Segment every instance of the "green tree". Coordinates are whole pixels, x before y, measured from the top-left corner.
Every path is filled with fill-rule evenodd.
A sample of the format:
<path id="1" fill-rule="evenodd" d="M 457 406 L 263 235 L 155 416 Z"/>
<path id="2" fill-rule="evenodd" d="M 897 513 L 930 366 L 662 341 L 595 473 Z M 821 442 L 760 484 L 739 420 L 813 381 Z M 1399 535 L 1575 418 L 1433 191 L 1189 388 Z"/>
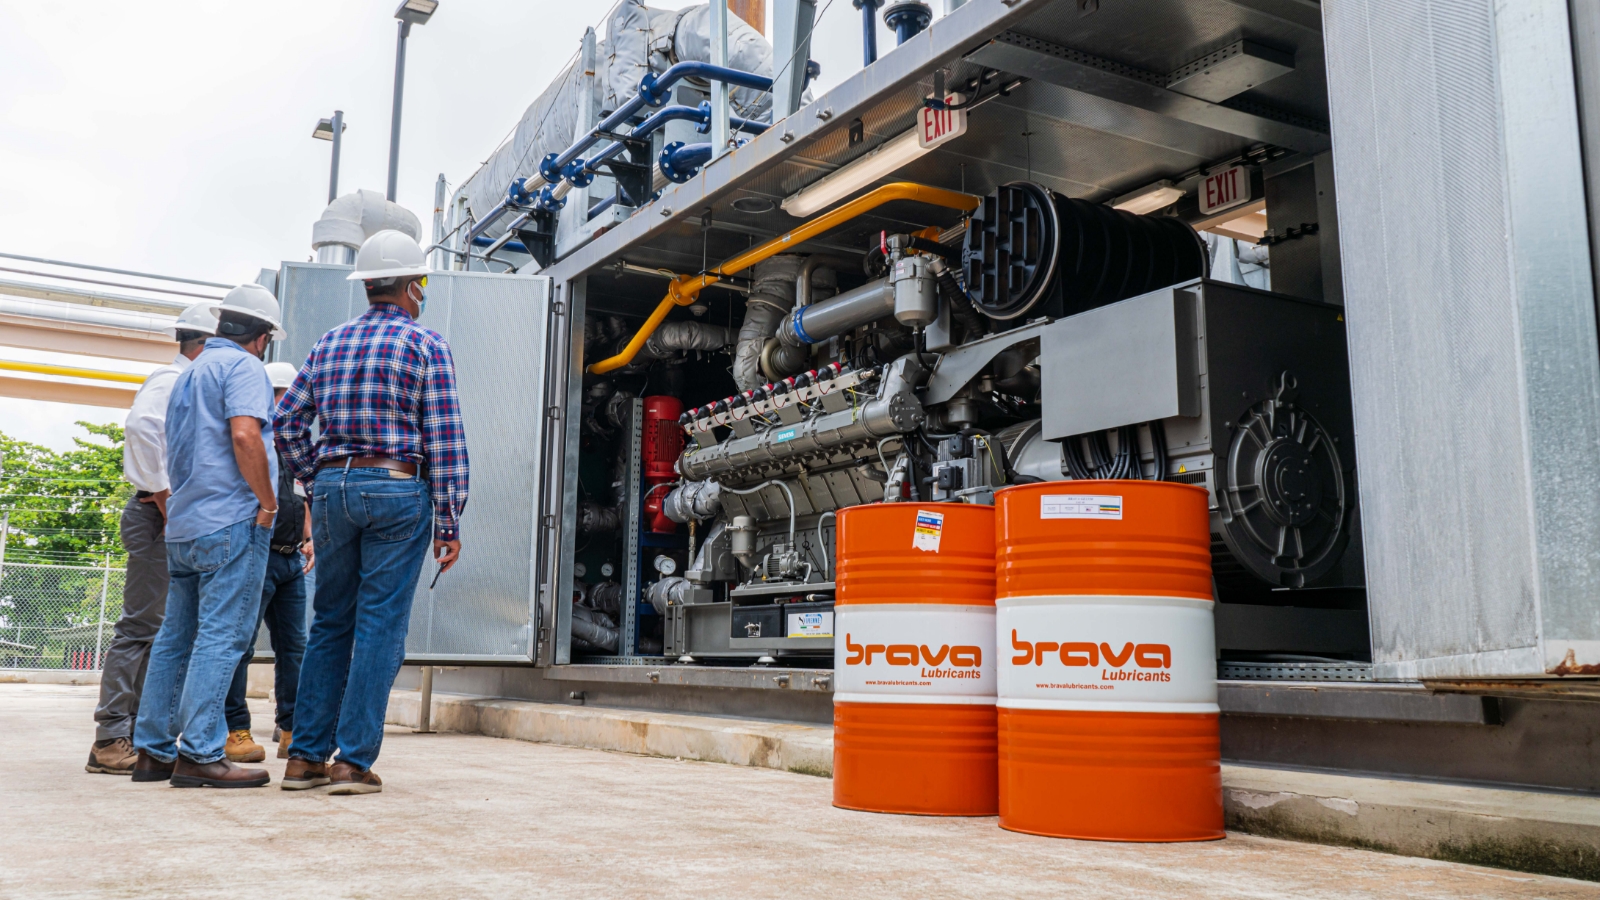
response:
<path id="1" fill-rule="evenodd" d="M 70 652 L 91 650 L 104 637 L 100 617 L 106 574 L 87 567 L 111 565 L 124 568 L 126 559 L 118 531 L 120 511 L 133 489 L 121 473 L 123 428 L 79 422 L 89 435 L 74 438 L 75 448 L 61 452 L 0 434 L 0 514 L 6 518 L 4 569 L 0 569 L 0 665 L 60 666 Z M 120 575 L 115 590 L 108 592 L 105 616 L 114 622 L 120 608 Z"/>
<path id="2" fill-rule="evenodd" d="M 103 565 L 109 552 L 114 566 L 122 565 L 126 558 L 118 532 L 120 512 L 134 488 L 122 476 L 123 428 L 117 425 L 100 425 L 79 421 L 90 437 L 74 437 L 75 449 L 59 452 L 0 434 L 0 511 L 9 512 L 9 532 L 6 538 L 6 561 L 98 566 Z"/>

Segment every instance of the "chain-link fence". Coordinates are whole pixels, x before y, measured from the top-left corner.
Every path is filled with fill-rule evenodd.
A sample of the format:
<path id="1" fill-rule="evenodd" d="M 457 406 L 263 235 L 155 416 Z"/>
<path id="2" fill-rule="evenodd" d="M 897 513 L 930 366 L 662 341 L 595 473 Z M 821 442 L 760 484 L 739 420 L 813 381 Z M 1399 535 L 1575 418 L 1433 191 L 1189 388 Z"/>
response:
<path id="1" fill-rule="evenodd" d="M 126 569 L 109 566 L 93 567 L 0 562 L 0 668 L 49 669 L 98 669 L 121 611 Z"/>

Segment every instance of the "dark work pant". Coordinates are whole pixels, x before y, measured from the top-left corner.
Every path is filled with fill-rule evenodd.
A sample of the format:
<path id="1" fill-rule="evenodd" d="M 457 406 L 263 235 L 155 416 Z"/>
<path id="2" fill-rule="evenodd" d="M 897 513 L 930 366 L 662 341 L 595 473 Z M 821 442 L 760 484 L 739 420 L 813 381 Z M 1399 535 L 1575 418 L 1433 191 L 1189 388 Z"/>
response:
<path id="1" fill-rule="evenodd" d="M 122 612 L 104 656 L 98 704 L 94 714 L 97 741 L 131 736 L 138 708 L 152 643 L 162 623 L 169 585 L 169 577 L 163 520 L 156 504 L 130 499 L 121 516 L 120 528 L 122 543 L 128 554 Z"/>
<path id="2" fill-rule="evenodd" d="M 285 731 L 293 731 L 295 703 L 307 635 L 306 612 L 308 577 L 303 571 L 304 559 L 298 551 L 289 557 L 273 551 L 269 553 L 255 635 L 263 622 L 267 625 L 274 661 L 275 725 Z M 251 716 L 246 700 L 248 670 L 253 653 L 253 642 L 236 669 L 225 703 L 225 718 L 229 732 L 251 727 Z"/>
<path id="3" fill-rule="evenodd" d="M 426 482 L 415 478 L 396 479 L 385 469 L 365 468 L 346 470 L 330 467 L 317 473 L 313 486 L 312 518 L 319 576 L 313 621 L 302 668 L 291 757 L 326 762 L 337 748 L 339 759 L 362 769 L 370 768 L 380 750 L 389 694 L 404 655 L 412 602 L 422 565 L 432 541 L 432 506 Z"/>

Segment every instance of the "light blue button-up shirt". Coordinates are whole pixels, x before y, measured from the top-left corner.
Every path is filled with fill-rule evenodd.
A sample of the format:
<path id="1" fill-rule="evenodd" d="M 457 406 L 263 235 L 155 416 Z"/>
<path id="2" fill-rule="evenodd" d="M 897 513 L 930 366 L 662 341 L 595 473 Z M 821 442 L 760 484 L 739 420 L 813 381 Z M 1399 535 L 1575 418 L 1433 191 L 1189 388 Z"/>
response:
<path id="1" fill-rule="evenodd" d="M 277 484 L 277 459 L 273 447 L 273 390 L 262 361 L 228 338 L 210 337 L 198 359 L 174 382 L 166 413 L 167 469 L 172 493 L 168 501 L 167 542 L 191 541 L 254 517 L 259 504 L 236 462 L 229 419 L 247 415 L 262 423 L 262 438 L 269 466 L 269 485 Z"/>

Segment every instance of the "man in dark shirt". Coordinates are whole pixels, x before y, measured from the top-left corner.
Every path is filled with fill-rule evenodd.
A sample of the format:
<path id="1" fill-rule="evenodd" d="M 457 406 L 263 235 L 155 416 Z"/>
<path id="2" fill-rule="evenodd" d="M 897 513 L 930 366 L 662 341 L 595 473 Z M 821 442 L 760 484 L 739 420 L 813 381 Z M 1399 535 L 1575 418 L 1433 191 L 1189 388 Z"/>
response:
<path id="1" fill-rule="evenodd" d="M 292 472 L 280 455 L 277 489 L 278 514 L 274 524 L 256 631 L 264 620 L 269 632 L 274 658 L 274 690 L 276 706 L 276 725 L 279 730 L 277 757 L 287 759 L 294 725 L 294 714 L 301 664 L 307 641 L 307 575 L 313 567 L 314 557 L 309 514 Z M 234 762 L 259 762 L 265 760 L 265 749 L 255 742 L 251 734 L 251 716 L 246 700 L 248 670 L 253 652 L 248 649 L 236 668 L 225 702 L 225 716 L 228 733 L 225 753 Z M 295 377 L 296 369 L 288 363 L 276 362 L 264 366 L 274 389 L 274 401 L 281 400 Z"/>

